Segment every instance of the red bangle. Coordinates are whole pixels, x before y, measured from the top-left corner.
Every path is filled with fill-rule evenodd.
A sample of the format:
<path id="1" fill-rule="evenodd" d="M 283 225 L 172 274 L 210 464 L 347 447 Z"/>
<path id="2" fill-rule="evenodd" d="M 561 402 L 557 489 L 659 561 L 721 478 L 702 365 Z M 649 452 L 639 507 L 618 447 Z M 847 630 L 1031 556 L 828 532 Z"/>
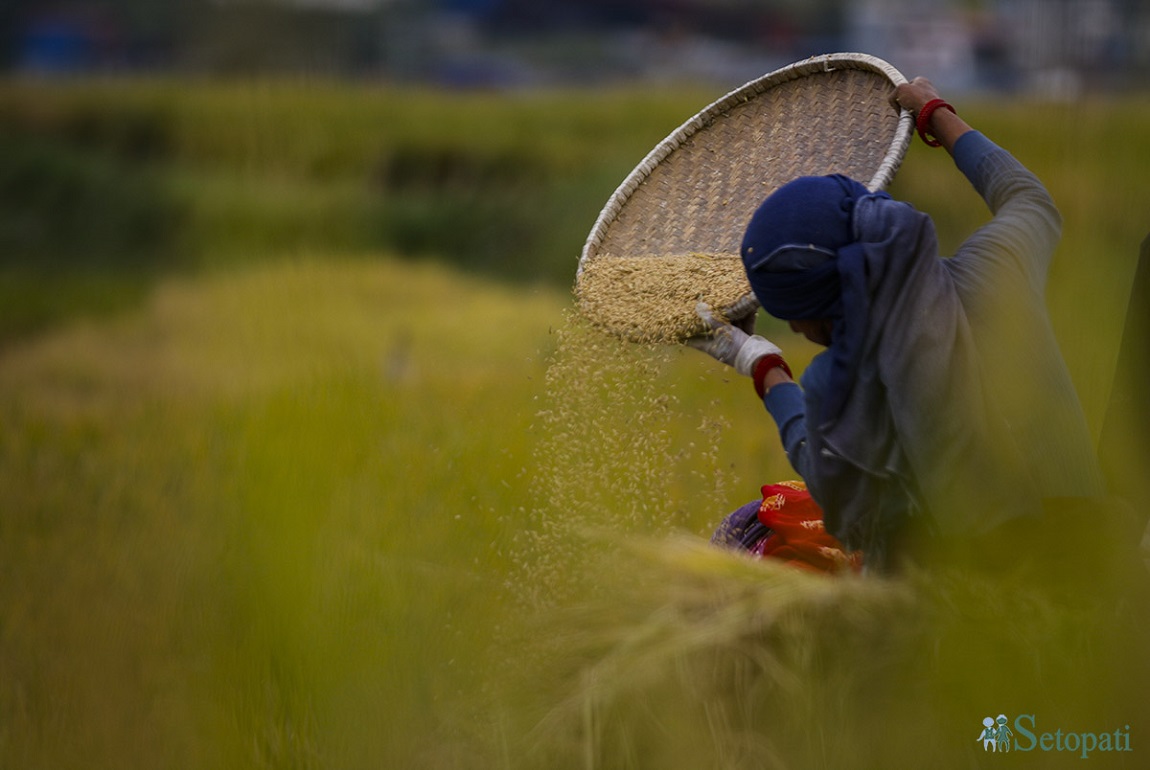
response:
<path id="1" fill-rule="evenodd" d="M 783 358 L 777 354 L 770 354 L 759 359 L 756 363 L 753 372 L 753 381 L 756 392 L 761 400 L 765 395 L 766 390 L 764 381 L 767 373 L 772 369 L 776 368 L 780 368 L 793 380 L 793 375 L 789 367 Z"/>
<path id="2" fill-rule="evenodd" d="M 953 113 L 957 114 L 953 106 L 941 99 L 937 98 L 929 101 L 920 109 L 916 121 L 917 132 L 924 143 L 931 147 L 940 147 L 941 143 L 934 136 L 930 129 L 930 122 L 934 112 L 940 108 L 947 109 Z"/>

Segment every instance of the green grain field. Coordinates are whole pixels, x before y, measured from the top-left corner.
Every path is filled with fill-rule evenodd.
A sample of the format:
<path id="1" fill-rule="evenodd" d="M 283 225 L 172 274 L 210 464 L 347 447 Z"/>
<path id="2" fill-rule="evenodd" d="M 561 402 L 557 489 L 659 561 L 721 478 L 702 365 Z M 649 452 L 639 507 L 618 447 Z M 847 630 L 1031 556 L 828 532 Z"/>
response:
<path id="1" fill-rule="evenodd" d="M 1075 607 L 966 578 L 828 581 L 734 558 L 704 546 L 714 524 L 768 482 L 793 477 L 749 386 L 687 349 L 625 347 L 585 330 L 571 313 L 570 285 L 582 240 L 607 195 L 652 145 L 717 94 L 698 89 L 655 95 L 629 92 L 459 95 L 313 83 L 7 83 L 0 86 L 0 197 L 8 214 L 0 215 L 0 768 L 555 768 L 978 767 L 986 760 L 974 739 L 990 709 L 1096 734 L 1128 726 L 1132 751 L 1042 756 L 1041 766 L 1142 766 L 1150 747 L 1143 618 Z M 972 102 L 965 115 L 1034 169 L 1052 189 L 1066 222 L 1049 292 L 1052 314 L 1096 436 L 1104 424 L 1139 246 L 1150 230 L 1143 169 L 1150 168 L 1150 107 L 1133 99 L 1066 104 Z M 944 246 L 952 246 L 987 216 L 942 155 L 914 145 L 892 191 L 936 215 Z M 814 352 L 777 325 L 762 324 L 800 366 Z M 1027 683 L 999 702 L 997 681 L 1014 677 Z M 1135 440 L 1125 460 L 1144 465 Z"/>

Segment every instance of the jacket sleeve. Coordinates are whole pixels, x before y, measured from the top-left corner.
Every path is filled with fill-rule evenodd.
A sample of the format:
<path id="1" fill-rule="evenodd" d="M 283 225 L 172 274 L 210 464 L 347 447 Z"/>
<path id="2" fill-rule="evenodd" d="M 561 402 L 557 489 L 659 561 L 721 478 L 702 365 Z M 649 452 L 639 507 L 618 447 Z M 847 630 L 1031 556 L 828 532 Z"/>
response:
<path id="1" fill-rule="evenodd" d="M 813 469 L 808 450 L 804 395 L 802 388 L 796 383 L 784 383 L 771 388 L 764 398 L 764 404 L 774 420 L 778 428 L 783 447 L 793 468 L 810 487 L 818 485 L 813 478 Z"/>
<path id="2" fill-rule="evenodd" d="M 812 494 L 817 500 L 820 483 L 817 472 L 817 464 L 808 443 L 806 418 L 814 403 L 818 402 L 825 389 L 826 369 L 829 361 L 824 352 L 814 357 L 804 370 L 800 379 L 802 385 L 789 383 L 778 385 L 770 389 L 764 398 L 764 405 L 776 423 L 784 449 L 793 468 L 806 483 Z"/>
<path id="3" fill-rule="evenodd" d="M 1010 154 L 975 130 L 961 136 L 954 150 L 955 163 L 987 204 L 994 218 L 980 228 L 965 241 L 954 256 L 952 268 L 963 274 L 966 279 L 976 284 L 1015 284 L 1021 280 L 1030 291 L 1040 294 L 1044 291 L 1047 272 L 1061 233 L 1061 218 L 1050 195 L 1040 180 Z"/>

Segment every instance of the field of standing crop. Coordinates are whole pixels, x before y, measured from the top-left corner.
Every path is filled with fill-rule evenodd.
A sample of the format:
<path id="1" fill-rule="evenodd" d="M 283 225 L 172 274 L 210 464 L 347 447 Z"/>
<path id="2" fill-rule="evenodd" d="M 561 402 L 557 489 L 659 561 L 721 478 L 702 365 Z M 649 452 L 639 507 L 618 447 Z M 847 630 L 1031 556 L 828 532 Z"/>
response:
<path id="1" fill-rule="evenodd" d="M 970 766 L 984 709 L 1091 718 L 1079 730 L 1133 730 L 1137 761 L 1150 724 L 1144 711 L 1145 655 L 1127 624 L 1100 645 L 1090 631 L 1111 626 L 1024 595 L 984 597 L 980 585 L 827 584 L 730 558 L 702 545 L 721 515 L 756 496 L 759 484 L 793 476 L 750 387 L 688 349 L 617 345 L 581 327 L 570 314 L 570 284 L 582 239 L 607 195 L 651 145 L 716 94 L 451 95 L 315 85 L 93 84 L 47 87 L 10 83 L 0 89 L 0 132 L 14 149 L 1 164 L 0 361 L 0 767 L 248 767 L 845 767 L 844 757 L 892 757 L 882 716 L 899 717 L 897 755 L 935 766 Z M 1065 217 L 1064 239 L 1048 292 L 1056 326 L 1095 431 L 1101 431 L 1137 249 L 1150 227 L 1140 170 L 1150 162 L 1150 110 L 1127 102 L 1056 105 L 978 101 L 966 115 L 1047 181 Z M 986 218 L 942 154 L 914 146 L 893 190 L 937 216 L 944 247 Z M 1029 702 L 987 704 L 989 681 L 1044 665 L 1050 680 Z M 814 352 L 778 326 L 764 325 L 799 367 Z M 975 636 L 957 617 L 989 616 L 995 633 Z M 928 635 L 936 658 L 914 658 Z"/>

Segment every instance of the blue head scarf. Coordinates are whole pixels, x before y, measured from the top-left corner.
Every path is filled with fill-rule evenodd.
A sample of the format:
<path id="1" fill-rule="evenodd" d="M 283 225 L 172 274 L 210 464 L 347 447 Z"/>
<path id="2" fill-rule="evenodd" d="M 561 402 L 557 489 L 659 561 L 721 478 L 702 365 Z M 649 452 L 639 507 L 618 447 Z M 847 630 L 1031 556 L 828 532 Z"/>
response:
<path id="1" fill-rule="evenodd" d="M 752 290 L 766 312 L 783 320 L 832 319 L 833 364 L 828 399 L 822 419 L 833 418 L 841 408 L 862 351 L 869 300 L 863 247 L 857 241 L 852 219 L 856 203 L 865 196 L 889 198 L 885 193 L 871 193 L 865 186 L 841 174 L 822 176 L 803 176 L 784 185 L 769 196 L 754 213 L 745 233 L 740 251 Z"/>

